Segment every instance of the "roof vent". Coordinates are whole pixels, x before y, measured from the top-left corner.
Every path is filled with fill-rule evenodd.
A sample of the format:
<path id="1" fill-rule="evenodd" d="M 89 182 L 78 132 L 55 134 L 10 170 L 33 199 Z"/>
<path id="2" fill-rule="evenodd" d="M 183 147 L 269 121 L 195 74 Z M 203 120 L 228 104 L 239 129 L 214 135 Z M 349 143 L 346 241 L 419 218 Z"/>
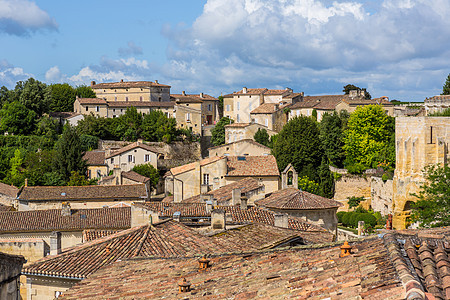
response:
<path id="1" fill-rule="evenodd" d="M 209 262 L 211 261 L 207 259 L 206 254 L 202 257 L 202 258 L 198 260 L 199 266 L 199 270 L 204 270 L 208 268 L 209 266 Z"/>
<path id="2" fill-rule="evenodd" d="M 191 285 L 189 281 L 188 283 L 184 277 L 179 283 L 178 286 L 179 284 L 179 292 L 181 293 L 188 292 L 190 291 L 190 287 Z"/>
<path id="3" fill-rule="evenodd" d="M 61 196 L 66 196 L 66 194 L 67 193 L 63 192 L 62 191 Z"/>
<path id="4" fill-rule="evenodd" d="M 244 156 L 238 156 L 237 159 L 239 161 L 246 161 L 246 157 Z"/>

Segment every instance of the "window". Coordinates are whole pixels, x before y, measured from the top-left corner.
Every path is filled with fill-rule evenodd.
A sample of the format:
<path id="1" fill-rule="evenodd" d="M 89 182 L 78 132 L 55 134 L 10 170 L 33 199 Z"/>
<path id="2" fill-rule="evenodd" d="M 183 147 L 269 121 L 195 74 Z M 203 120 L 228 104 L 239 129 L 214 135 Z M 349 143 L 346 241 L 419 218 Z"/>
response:
<path id="1" fill-rule="evenodd" d="M 115 113 L 115 109 L 113 109 L 113 113 Z"/>
<path id="2" fill-rule="evenodd" d="M 128 162 L 133 162 L 134 160 L 134 159 L 133 155 L 128 155 Z"/>
<path id="3" fill-rule="evenodd" d="M 96 106 L 96 112 L 99 112 L 99 106 Z"/>
<path id="4" fill-rule="evenodd" d="M 111 164 L 115 163 L 114 162 L 114 160 L 113 156 L 110 160 Z"/>
<path id="5" fill-rule="evenodd" d="M 186 122 L 190 122 L 190 113 L 186 113 Z"/>
<path id="6" fill-rule="evenodd" d="M 88 111 L 88 106 L 86 106 L 86 111 Z"/>
<path id="7" fill-rule="evenodd" d="M 125 101 L 128 101 L 128 97 L 124 98 L 127 100 Z"/>
<path id="8" fill-rule="evenodd" d="M 117 96 L 116 97 L 115 95 L 114 100 L 117 101 Z"/>
<path id="9" fill-rule="evenodd" d="M 293 185 L 293 172 L 291 171 L 289 171 L 287 175 L 288 175 L 287 178 L 287 185 Z"/>
<path id="10" fill-rule="evenodd" d="M 150 160 L 150 155 L 149 154 L 145 154 L 145 162 L 149 162 Z"/>
<path id="11" fill-rule="evenodd" d="M 208 106 L 208 111 L 212 111 L 212 104 L 208 104 L 208 105 L 207 108 Z"/>
<path id="12" fill-rule="evenodd" d="M 265 126 L 268 127 L 268 119 L 265 119 Z"/>
<path id="13" fill-rule="evenodd" d="M 240 110 L 240 102 L 237 102 L 237 110 Z"/>
<path id="14" fill-rule="evenodd" d="M 238 113 L 236 119 L 237 119 L 237 123 L 241 122 L 240 121 L 240 117 Z"/>
<path id="15" fill-rule="evenodd" d="M 140 101 L 143 101 L 143 98 L 144 97 L 140 96 Z"/>
<path id="16" fill-rule="evenodd" d="M 230 105 L 228 105 L 230 104 L 226 105 L 226 111 L 230 111 Z"/>
<path id="17" fill-rule="evenodd" d="M 208 185 L 209 183 L 209 174 L 203 174 L 203 184 Z"/>
<path id="18" fill-rule="evenodd" d="M 100 178 L 102 175 L 100 170 L 97 170 L 97 178 Z"/>

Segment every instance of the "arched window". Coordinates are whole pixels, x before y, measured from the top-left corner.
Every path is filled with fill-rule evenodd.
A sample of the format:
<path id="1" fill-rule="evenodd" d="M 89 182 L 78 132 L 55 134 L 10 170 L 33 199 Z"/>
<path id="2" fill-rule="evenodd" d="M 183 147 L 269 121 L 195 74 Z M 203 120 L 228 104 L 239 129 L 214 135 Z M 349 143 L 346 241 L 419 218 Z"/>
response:
<path id="1" fill-rule="evenodd" d="M 293 185 L 293 172 L 291 171 L 289 171 L 287 175 L 287 185 Z"/>

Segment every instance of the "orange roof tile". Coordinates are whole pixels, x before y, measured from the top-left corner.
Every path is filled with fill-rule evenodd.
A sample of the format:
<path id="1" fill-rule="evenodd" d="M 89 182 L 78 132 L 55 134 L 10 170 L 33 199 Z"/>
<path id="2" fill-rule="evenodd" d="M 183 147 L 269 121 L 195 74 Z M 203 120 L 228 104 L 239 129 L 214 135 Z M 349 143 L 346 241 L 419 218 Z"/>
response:
<path id="1" fill-rule="evenodd" d="M 254 114 L 272 114 L 278 111 L 279 109 L 279 105 L 275 103 L 264 103 L 256 108 L 249 113 Z"/>
<path id="2" fill-rule="evenodd" d="M 246 176 L 244 177 L 253 176 L 279 176 L 279 172 L 276 160 L 273 155 L 267 155 L 263 156 L 227 156 L 227 161 L 228 171 L 226 176 Z"/>
<path id="3" fill-rule="evenodd" d="M 195 168 L 199 163 L 201 167 L 218 161 L 222 159 L 223 159 L 223 157 L 215 156 L 212 157 L 206 158 L 199 161 L 200 162 L 195 162 L 176 167 L 170 169 L 170 171 L 173 176 L 195 169 Z"/>

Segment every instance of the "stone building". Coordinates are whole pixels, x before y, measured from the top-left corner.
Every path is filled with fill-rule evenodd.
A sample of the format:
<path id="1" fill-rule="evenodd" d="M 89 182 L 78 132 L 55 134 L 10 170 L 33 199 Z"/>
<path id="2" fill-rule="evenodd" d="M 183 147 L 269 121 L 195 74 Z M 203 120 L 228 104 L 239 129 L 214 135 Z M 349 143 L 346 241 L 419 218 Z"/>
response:
<path id="1" fill-rule="evenodd" d="M 428 115 L 435 113 L 440 113 L 449 108 L 450 108 L 450 95 L 440 95 L 424 99 L 425 114 Z"/>
<path id="2" fill-rule="evenodd" d="M 411 204 L 418 199 L 410 194 L 420 192 L 420 187 L 424 180 L 424 168 L 431 164 L 441 164 L 448 163 L 449 159 L 450 127 L 450 117 L 397 117 L 395 127 L 396 157 L 396 168 L 393 183 L 393 208 L 394 212 L 393 223 L 394 228 L 404 228 L 411 209 Z"/>
<path id="3" fill-rule="evenodd" d="M 5 184 L 0 182 L 0 204 L 7 206 L 12 206 L 15 204 L 15 200 L 19 191 L 17 187 L 10 185 Z"/>
<path id="4" fill-rule="evenodd" d="M 266 130 L 270 137 L 271 136 L 276 134 L 276 131 L 271 130 L 266 126 L 258 123 L 234 123 L 225 125 L 225 143 L 230 143 L 245 139 L 254 139 L 254 135 L 259 130 L 257 129 Z"/>
<path id="5" fill-rule="evenodd" d="M 270 148 L 256 142 L 252 139 L 244 139 L 238 141 L 209 148 L 208 151 L 209 157 L 214 156 L 256 156 L 269 155 L 272 153 Z"/>
<path id="6" fill-rule="evenodd" d="M 283 111 L 286 106 L 281 106 L 277 103 L 265 103 L 254 109 L 250 112 L 251 122 L 254 123 L 262 124 L 268 128 L 268 129 L 276 132 L 280 132 L 285 124 L 287 123 L 288 118 L 288 114 Z"/>
<path id="7" fill-rule="evenodd" d="M 20 278 L 22 267 L 26 261 L 23 256 L 6 254 L 0 252 L 0 299 L 9 300 L 13 300 L 20 299 Z"/>

